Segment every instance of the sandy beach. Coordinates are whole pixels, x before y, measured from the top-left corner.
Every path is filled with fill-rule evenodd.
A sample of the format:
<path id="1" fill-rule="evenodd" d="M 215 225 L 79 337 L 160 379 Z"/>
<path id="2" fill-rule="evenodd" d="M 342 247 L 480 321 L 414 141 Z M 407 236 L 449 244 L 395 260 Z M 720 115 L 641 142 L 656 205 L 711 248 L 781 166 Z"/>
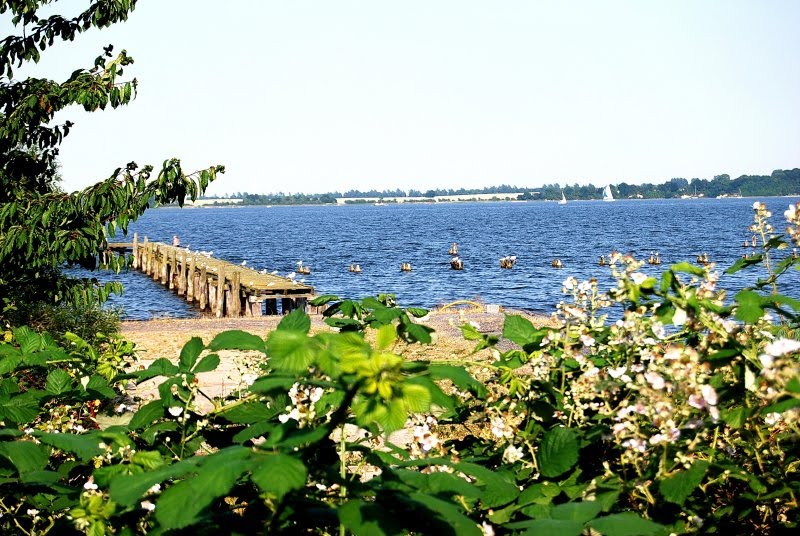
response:
<path id="1" fill-rule="evenodd" d="M 256 318 L 243 318 L 163 319 L 122 322 L 121 335 L 135 343 L 140 366 L 146 366 L 155 359 L 163 357 L 175 362 L 179 357 L 182 346 L 193 337 L 200 337 L 206 345 L 219 333 L 229 330 L 242 330 L 264 337 L 274 330 L 282 318 L 278 315 Z M 463 338 L 460 326 L 470 322 L 481 332 L 501 335 L 505 316 L 503 312 L 496 313 L 453 311 L 433 311 L 421 322 L 435 329 L 434 341 L 431 345 L 411 344 L 396 348 L 408 359 L 431 360 L 488 360 L 492 358 L 490 351 L 485 349 L 473 355 L 475 344 Z M 259 361 L 264 357 L 250 352 L 226 352 L 220 352 L 221 363 L 217 370 L 200 375 L 201 389 L 210 396 L 220 396 L 243 386 L 247 375 L 257 373 Z M 332 329 L 324 322 L 322 315 L 311 315 L 311 333 Z M 156 379 L 139 385 L 134 394 L 146 398 L 156 384 Z M 550 321 L 548 317 L 530 315 L 516 311 L 506 311 L 510 314 L 523 314 L 536 325 L 545 325 Z M 510 347 L 509 341 L 501 341 L 500 348 Z"/>

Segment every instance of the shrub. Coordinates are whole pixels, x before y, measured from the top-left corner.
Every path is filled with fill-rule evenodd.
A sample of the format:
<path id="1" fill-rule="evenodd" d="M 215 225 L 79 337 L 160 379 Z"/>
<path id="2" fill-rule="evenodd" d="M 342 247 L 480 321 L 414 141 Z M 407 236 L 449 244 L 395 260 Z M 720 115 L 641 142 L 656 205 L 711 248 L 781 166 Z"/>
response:
<path id="1" fill-rule="evenodd" d="M 397 309 L 390 294 L 355 302 L 325 295 L 327 322 L 337 330 L 310 335 L 310 319 L 298 310 L 290 314 L 265 338 L 237 331 L 221 333 L 207 345 L 195 337 L 185 345 L 176 364 L 159 358 L 146 369 L 120 374 L 128 346 L 104 358 L 76 339 L 68 348 L 22 327 L 8 332 L 0 350 L 0 450 L 1 526 L 5 532 L 42 533 L 77 529 L 92 534 L 161 532 L 188 529 L 195 533 L 424 534 L 468 534 L 517 533 L 638 535 L 703 532 L 771 534 L 797 527 L 800 341 L 794 339 L 800 302 L 778 293 L 778 276 L 798 261 L 775 257 L 786 244 L 766 223 L 770 215 L 757 203 L 754 228 L 762 237 L 762 255 L 737 263 L 730 271 L 765 266 L 768 275 L 727 302 L 713 266 L 672 265 L 658 279 L 639 272 L 641 263 L 626 255 L 612 258 L 617 287 L 604 294 L 593 281 L 565 280 L 566 299 L 555 314 L 559 326 L 537 329 L 522 317 L 507 315 L 502 336 L 518 345 L 487 362 L 408 362 L 401 356 L 406 344 L 430 339 L 430 331 L 412 319 L 426 311 Z M 196 375 L 215 369 L 227 348 L 260 354 L 260 374 L 245 388 L 222 399 L 209 398 L 199 386 Z M 141 404 L 126 424 L 99 428 L 96 412 L 125 410 L 119 400 L 121 383 L 161 377 L 157 399 Z M 480 348 L 494 348 L 498 338 L 465 325 L 461 331 Z M 214 405 L 208 412 L 198 410 L 203 397 Z M 402 442 L 390 433 L 402 428 L 407 432 Z M 792 208 L 786 214 L 793 226 L 798 217 Z"/>

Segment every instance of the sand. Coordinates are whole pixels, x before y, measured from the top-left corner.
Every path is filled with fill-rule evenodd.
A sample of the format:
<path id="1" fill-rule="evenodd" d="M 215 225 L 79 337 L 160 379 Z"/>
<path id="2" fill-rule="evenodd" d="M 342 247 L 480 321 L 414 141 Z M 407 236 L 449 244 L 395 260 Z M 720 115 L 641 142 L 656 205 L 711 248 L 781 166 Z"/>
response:
<path id="1" fill-rule="evenodd" d="M 274 316 L 256 318 L 244 318 L 164 319 L 122 322 L 121 335 L 135 343 L 138 359 L 137 367 L 146 366 L 154 360 L 163 357 L 177 363 L 182 346 L 193 337 L 200 337 L 206 345 L 219 333 L 229 330 L 242 330 L 265 338 L 276 328 L 282 317 Z M 421 360 L 483 361 L 492 359 L 491 351 L 486 349 L 473 353 L 475 343 L 464 339 L 459 326 L 471 322 L 480 332 L 501 335 L 505 313 L 467 312 L 463 311 L 433 311 L 420 322 L 436 329 L 432 345 L 404 344 L 395 349 L 408 359 Z M 221 362 L 217 370 L 199 375 L 201 390 L 211 398 L 224 395 L 244 387 L 248 379 L 258 372 L 258 365 L 264 356 L 255 352 L 219 351 Z M 132 395 L 146 399 L 152 397 L 155 387 L 161 380 L 155 379 L 138 385 Z M 311 315 L 311 333 L 332 329 L 324 321 L 322 315 Z M 514 312 L 528 317 L 535 325 L 546 325 L 549 318 Z M 198 403 L 198 409 L 207 409 L 213 407 L 209 401 Z M 500 348 L 505 349 L 512 346 L 509 341 L 501 341 Z"/>

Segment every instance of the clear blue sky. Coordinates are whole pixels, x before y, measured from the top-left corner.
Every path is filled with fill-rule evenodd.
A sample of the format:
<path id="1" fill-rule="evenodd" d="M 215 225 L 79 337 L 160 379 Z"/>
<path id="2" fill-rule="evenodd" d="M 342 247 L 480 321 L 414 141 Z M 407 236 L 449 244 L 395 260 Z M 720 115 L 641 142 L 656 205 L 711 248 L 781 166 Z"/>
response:
<path id="1" fill-rule="evenodd" d="M 530 187 L 551 183 L 663 182 L 673 177 L 710 178 L 716 174 L 763 174 L 800 165 L 800 2 L 789 0 L 729 1 L 535 1 L 407 0 L 401 1 L 141 0 L 129 21 L 46 51 L 40 64 L 24 73 L 64 78 L 77 67 L 90 67 L 104 44 L 127 49 L 137 62 L 125 72 L 140 81 L 139 96 L 128 108 L 89 114 L 75 107 L 58 116 L 76 123 L 62 147 L 62 173 L 67 191 L 85 187 L 130 161 L 155 164 L 176 155 L 189 170 L 220 162 L 229 170 L 208 193 L 323 192 L 352 189 L 480 187 L 504 183 Z M 88 1 L 66 0 L 55 3 L 61 12 L 74 12 Z M 2 21 L 3 35 L 11 28 L 7 14 Z"/>

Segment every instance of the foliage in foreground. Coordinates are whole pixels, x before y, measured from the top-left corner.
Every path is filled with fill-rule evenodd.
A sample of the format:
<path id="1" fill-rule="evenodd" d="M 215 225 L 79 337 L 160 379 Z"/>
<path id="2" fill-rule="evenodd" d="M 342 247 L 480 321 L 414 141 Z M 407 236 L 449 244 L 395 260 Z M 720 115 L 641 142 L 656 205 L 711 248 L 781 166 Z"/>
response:
<path id="1" fill-rule="evenodd" d="M 89 112 L 126 105 L 136 96 L 137 81 L 123 79 L 124 70 L 134 61 L 124 50 L 114 56 L 110 44 L 90 67 L 77 69 L 63 82 L 32 77 L 17 80 L 13 70 L 29 62 L 38 62 L 45 50 L 93 29 L 100 29 L 125 20 L 136 5 L 136 0 L 102 0 L 93 2 L 72 19 L 56 13 L 44 19 L 39 16 L 40 8 L 51 1 L 11 0 L 0 2 L 0 15 L 11 14 L 13 26 L 20 28 L 20 35 L 9 35 L 0 41 L 0 110 L 0 320 L 15 321 L 14 317 L 31 310 L 27 305 L 68 303 L 81 305 L 102 303 L 113 292 L 122 292 L 119 283 L 100 284 L 95 278 L 74 278 L 65 276 L 61 269 L 67 264 L 96 269 L 98 256 L 118 269 L 115 257 L 102 257 L 107 247 L 107 238 L 119 230 L 123 232 L 153 203 L 183 203 L 187 197 L 195 200 L 224 168 L 218 165 L 187 175 L 176 158 L 165 160 L 158 173 L 149 165 L 139 168 L 134 161 L 118 168 L 106 179 L 81 191 L 68 194 L 58 188 L 57 174 L 59 147 L 73 126 L 72 122 L 55 123 L 56 114 L 76 104 Z"/>
<path id="2" fill-rule="evenodd" d="M 310 334 L 310 318 L 296 310 L 265 338 L 237 331 L 222 333 L 207 345 L 195 337 L 184 346 L 177 364 L 161 358 L 145 369 L 128 372 L 132 348 L 113 338 L 96 348 L 74 336 L 66 347 L 24 328 L 13 329 L 0 346 L 0 484 L 3 533 L 37 534 L 69 532 L 136 534 L 190 530 L 194 533 L 425 534 L 607 534 L 613 536 L 702 532 L 768 534 L 797 527 L 798 475 L 799 342 L 794 338 L 800 302 L 778 293 L 778 275 L 798 264 L 793 258 L 775 259 L 785 240 L 772 234 L 763 205 L 757 204 L 753 231 L 762 238 L 762 254 L 736 264 L 729 271 L 765 266 L 768 275 L 727 302 L 712 268 L 681 263 L 668 268 L 658 280 L 639 271 L 642 264 L 629 257 L 614 257 L 618 285 L 607 296 L 592 282 L 564 281 L 569 298 L 558 308 L 559 327 L 538 329 L 521 316 L 507 316 L 502 335 L 519 346 L 509 351 L 493 350 L 493 362 L 457 363 L 408 362 L 401 356 L 407 344 L 430 339 L 430 331 L 414 320 L 426 311 L 395 307 L 391 294 L 356 302 L 327 296 L 327 322 L 337 330 Z M 207 398 L 198 385 L 198 375 L 216 368 L 223 349 L 245 350 L 260 356 L 261 370 L 226 400 Z M 128 422 L 99 428 L 99 412 L 124 412 L 130 403 L 122 395 L 122 384 L 157 379 L 157 397 L 140 403 Z M 467 324 L 461 330 L 479 349 L 494 348 L 499 339 Z M 790 239 L 797 243 L 800 217 L 793 207 L 788 211 Z M 611 305 L 622 309 L 613 323 L 605 315 Z"/>

